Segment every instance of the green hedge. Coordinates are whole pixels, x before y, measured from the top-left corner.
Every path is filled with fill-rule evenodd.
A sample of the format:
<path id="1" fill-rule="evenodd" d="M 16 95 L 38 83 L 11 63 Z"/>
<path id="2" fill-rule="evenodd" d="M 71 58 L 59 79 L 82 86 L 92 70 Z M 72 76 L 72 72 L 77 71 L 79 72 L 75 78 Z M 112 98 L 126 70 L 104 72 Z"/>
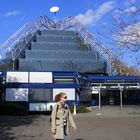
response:
<path id="1" fill-rule="evenodd" d="M 2 102 L 1 104 L 0 102 L 0 115 L 27 115 L 28 114 L 27 110 L 27 106 L 25 104 L 7 103 Z"/>
<path id="2" fill-rule="evenodd" d="M 80 105 L 81 106 L 76 106 L 76 112 L 79 113 L 86 113 L 90 112 L 87 108 L 86 106 Z M 72 106 L 74 105 L 70 106 L 70 110 L 73 114 L 74 110 L 74 106 Z"/>

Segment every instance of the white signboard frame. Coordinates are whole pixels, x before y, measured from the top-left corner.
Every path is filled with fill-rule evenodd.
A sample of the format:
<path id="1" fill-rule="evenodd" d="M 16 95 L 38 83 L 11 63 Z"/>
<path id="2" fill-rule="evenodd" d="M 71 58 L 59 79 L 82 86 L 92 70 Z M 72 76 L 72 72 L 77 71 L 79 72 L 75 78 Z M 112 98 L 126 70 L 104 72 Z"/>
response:
<path id="1" fill-rule="evenodd" d="M 76 97 L 75 93 L 76 95 L 75 88 L 54 88 L 53 91 L 53 101 L 55 97 L 55 96 L 61 92 L 62 92 L 66 93 L 67 97 L 67 100 L 77 100 L 75 99 Z"/>
<path id="2" fill-rule="evenodd" d="M 51 111 L 52 109 L 56 103 L 30 103 L 29 106 L 29 111 Z"/>
<path id="3" fill-rule="evenodd" d="M 6 82 L 9 83 L 28 83 L 28 72 L 23 72 L 9 71 L 11 72 L 7 72 L 6 78 Z"/>
<path id="4" fill-rule="evenodd" d="M 29 82 L 32 83 L 52 83 L 53 81 L 53 77 L 52 72 L 30 72 L 29 75 Z"/>

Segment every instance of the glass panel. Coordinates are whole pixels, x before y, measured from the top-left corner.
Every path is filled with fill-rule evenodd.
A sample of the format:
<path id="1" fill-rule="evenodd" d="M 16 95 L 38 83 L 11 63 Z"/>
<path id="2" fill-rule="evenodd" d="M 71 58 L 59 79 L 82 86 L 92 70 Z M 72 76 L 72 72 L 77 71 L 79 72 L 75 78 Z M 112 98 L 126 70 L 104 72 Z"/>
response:
<path id="1" fill-rule="evenodd" d="M 30 89 L 29 92 L 29 100 L 32 101 L 48 101 L 52 100 L 52 89 Z"/>

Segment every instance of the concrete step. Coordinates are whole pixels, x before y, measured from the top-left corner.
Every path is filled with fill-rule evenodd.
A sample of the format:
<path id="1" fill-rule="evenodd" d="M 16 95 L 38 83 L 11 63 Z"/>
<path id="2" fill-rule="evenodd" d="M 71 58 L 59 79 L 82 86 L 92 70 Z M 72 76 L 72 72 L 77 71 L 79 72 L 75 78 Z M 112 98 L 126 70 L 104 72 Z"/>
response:
<path id="1" fill-rule="evenodd" d="M 63 51 L 57 50 L 51 51 L 45 50 L 47 51 L 42 50 L 44 51 L 40 50 L 38 51 L 36 50 L 27 50 L 25 56 L 25 58 L 30 59 L 54 59 L 54 58 L 57 59 L 72 59 L 70 58 L 77 59 L 91 59 L 96 60 L 97 55 L 96 54 L 92 52 L 80 51 L 72 51 L 66 50 L 68 51 Z"/>
<path id="2" fill-rule="evenodd" d="M 41 33 L 41 35 L 47 36 L 45 35 L 51 35 L 64 36 L 76 36 L 77 34 L 77 33 L 73 31 L 70 31 L 66 30 L 68 31 L 64 30 L 42 30 Z"/>
<path id="3" fill-rule="evenodd" d="M 55 59 L 45 60 L 29 59 L 31 60 L 27 59 L 20 59 L 19 62 L 19 70 L 38 70 L 55 71 L 69 71 L 73 70 L 71 71 L 86 72 L 90 72 L 105 73 L 106 71 L 106 63 L 102 61 L 85 60 L 74 60 L 70 59 L 66 60 L 62 59 Z"/>
<path id="4" fill-rule="evenodd" d="M 47 42 L 49 43 L 43 42 L 32 42 L 31 49 L 34 50 L 73 50 L 77 51 L 75 50 L 86 51 L 90 51 L 90 46 L 85 44 L 78 45 L 80 44 L 77 43 L 69 43 L 63 42 L 65 43 L 60 42 L 62 43 L 54 42 Z"/>
<path id="5" fill-rule="evenodd" d="M 48 36 L 41 35 L 37 35 L 37 40 L 36 38 L 37 42 L 56 42 L 61 43 L 59 42 L 73 43 L 84 43 L 83 39 L 79 37 L 69 36 L 61 36 L 47 35 Z"/>

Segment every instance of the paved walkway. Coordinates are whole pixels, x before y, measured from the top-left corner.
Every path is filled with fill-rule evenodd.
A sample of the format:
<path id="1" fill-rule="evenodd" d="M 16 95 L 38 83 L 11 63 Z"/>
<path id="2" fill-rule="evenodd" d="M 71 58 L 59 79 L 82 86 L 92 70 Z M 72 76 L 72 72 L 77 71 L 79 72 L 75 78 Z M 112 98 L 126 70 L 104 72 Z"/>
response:
<path id="1" fill-rule="evenodd" d="M 98 108 L 92 108 L 92 112 L 85 114 L 79 114 L 75 116 L 74 117 L 75 120 L 77 125 L 77 131 L 71 130 L 72 135 L 71 136 L 70 140 L 140 140 L 140 107 L 134 107 L 124 107 L 121 111 L 119 107 L 105 107 L 100 110 L 99 112 Z M 52 139 L 49 126 L 49 120 L 50 116 L 46 115 L 30 115 L 28 116 L 0 116 L 0 140 L 52 140 Z"/>

